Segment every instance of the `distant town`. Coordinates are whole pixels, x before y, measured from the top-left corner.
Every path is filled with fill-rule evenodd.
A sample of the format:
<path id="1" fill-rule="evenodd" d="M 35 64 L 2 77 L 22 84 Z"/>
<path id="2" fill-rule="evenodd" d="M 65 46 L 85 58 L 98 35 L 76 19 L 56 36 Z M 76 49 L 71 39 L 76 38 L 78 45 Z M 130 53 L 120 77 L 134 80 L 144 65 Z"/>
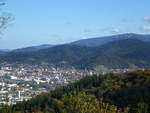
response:
<path id="1" fill-rule="evenodd" d="M 30 99 L 33 97 L 34 97 L 43 92 L 47 92 L 53 90 L 58 87 L 63 86 L 81 79 L 82 78 L 86 76 L 92 76 L 98 74 L 104 74 L 102 75 L 109 73 L 124 73 L 129 72 L 135 70 L 133 69 L 110 69 L 106 71 L 102 71 L 86 70 L 88 69 L 83 70 L 75 69 L 74 67 L 68 68 L 57 67 L 57 68 L 53 66 L 30 65 L 28 64 L 15 64 L 3 63 L 2 65 L 1 63 L 0 74 L 0 105 L 5 104 L 16 104 L 17 102 L 25 100 L 25 101 Z"/>

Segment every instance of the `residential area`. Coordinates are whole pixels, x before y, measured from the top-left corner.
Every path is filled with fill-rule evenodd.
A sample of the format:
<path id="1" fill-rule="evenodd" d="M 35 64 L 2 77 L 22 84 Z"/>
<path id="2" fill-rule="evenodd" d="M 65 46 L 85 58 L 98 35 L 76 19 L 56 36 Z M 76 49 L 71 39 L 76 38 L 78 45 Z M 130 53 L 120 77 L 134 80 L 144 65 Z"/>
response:
<path id="1" fill-rule="evenodd" d="M 132 69 L 112 69 L 103 71 L 83 70 L 76 69 L 72 67 L 73 68 L 66 68 L 50 66 L 31 65 L 27 64 L 13 64 L 3 63 L 2 65 L 1 63 L 0 76 L 0 104 L 17 104 L 15 103 L 20 101 L 27 100 L 28 100 L 37 95 L 43 92 L 47 92 L 53 90 L 58 87 L 63 86 L 81 79 L 82 78 L 86 76 L 91 76 L 95 74 L 101 74 L 103 75 L 109 73 L 124 73 L 129 72 L 134 70 Z"/>

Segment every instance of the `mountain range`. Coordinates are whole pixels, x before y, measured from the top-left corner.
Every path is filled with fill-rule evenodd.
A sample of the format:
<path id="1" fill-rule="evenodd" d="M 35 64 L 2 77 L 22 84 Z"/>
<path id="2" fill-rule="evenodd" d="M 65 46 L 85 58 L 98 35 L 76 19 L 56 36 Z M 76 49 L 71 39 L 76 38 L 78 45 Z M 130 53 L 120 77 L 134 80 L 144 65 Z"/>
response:
<path id="1" fill-rule="evenodd" d="M 139 68 L 137 67 L 144 68 L 149 68 L 150 64 L 150 35 L 141 35 L 135 34 L 129 33 L 131 34 L 124 34 L 105 37 L 82 40 L 74 42 L 68 44 L 46 47 L 47 48 L 38 49 L 33 51 L 32 47 L 25 49 L 11 51 L 11 52 L 1 55 L 0 61 L 2 62 L 6 61 L 12 63 L 16 62 L 23 63 L 40 64 L 49 65 L 47 64 L 52 64 L 56 66 L 73 66 L 77 68 L 83 69 L 87 68 L 94 69 L 98 67 L 103 68 Z"/>

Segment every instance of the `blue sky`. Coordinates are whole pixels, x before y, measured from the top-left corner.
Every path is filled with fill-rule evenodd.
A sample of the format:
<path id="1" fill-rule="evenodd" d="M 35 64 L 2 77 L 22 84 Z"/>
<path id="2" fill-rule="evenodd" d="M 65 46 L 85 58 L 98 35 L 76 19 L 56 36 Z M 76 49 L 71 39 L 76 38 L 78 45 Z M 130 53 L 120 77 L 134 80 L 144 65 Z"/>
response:
<path id="1" fill-rule="evenodd" d="M 13 14 L 15 18 L 10 24 L 8 28 L 3 33 L 0 40 L 0 49 L 11 49 L 24 47 L 37 45 L 44 44 L 60 44 L 69 42 L 81 39 L 103 36 L 130 32 L 135 33 L 139 33 L 150 34 L 150 10 L 149 3 L 150 5 L 150 0 L 6 0 L 7 5 L 3 7 L 2 12 L 8 12 Z"/>

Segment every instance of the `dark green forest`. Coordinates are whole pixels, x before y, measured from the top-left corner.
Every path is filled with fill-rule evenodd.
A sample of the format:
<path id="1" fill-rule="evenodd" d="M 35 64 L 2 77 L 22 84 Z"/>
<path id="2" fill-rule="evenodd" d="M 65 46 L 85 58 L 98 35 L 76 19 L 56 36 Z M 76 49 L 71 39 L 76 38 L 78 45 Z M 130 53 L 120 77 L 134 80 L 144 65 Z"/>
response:
<path id="1" fill-rule="evenodd" d="M 118 74 L 98 75 L 88 76 L 76 82 L 56 89 L 48 93 L 44 93 L 39 95 L 35 97 L 30 100 L 21 102 L 11 106 L 5 105 L 1 106 L 0 113 L 149 113 L 150 111 L 150 70 L 144 70 L 146 71 L 138 70 L 137 71 L 131 72 L 127 74 Z"/>
<path id="2" fill-rule="evenodd" d="M 101 46 L 94 47 L 90 47 L 73 45 L 65 44 L 67 45 L 61 45 L 53 47 L 47 49 L 43 49 L 38 51 L 26 51 L 28 52 L 20 51 L 13 51 L 6 54 L 0 56 L 0 62 L 17 63 L 40 64 L 46 64 L 58 66 L 68 67 L 73 66 L 76 68 L 83 69 L 87 68 L 89 69 L 93 69 L 97 66 L 102 65 L 107 68 L 109 69 L 116 68 L 146 68 L 150 66 L 150 42 L 145 42 L 140 40 L 134 39 L 126 39 L 124 40 L 118 40 L 110 42 Z"/>

